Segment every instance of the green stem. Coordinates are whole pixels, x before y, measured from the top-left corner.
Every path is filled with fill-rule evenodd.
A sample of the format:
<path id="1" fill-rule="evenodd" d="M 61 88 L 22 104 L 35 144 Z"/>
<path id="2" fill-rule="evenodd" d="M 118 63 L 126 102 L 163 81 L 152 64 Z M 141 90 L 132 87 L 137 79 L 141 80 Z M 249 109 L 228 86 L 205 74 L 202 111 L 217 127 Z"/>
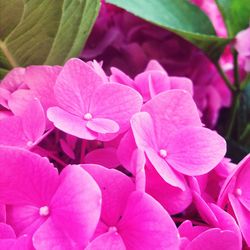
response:
<path id="1" fill-rule="evenodd" d="M 222 78 L 228 87 L 232 92 L 236 91 L 236 88 L 230 81 L 221 67 L 218 61 L 217 63 L 216 61 L 215 66 L 217 69 Z"/>
<path id="2" fill-rule="evenodd" d="M 238 91 L 240 88 L 239 72 L 238 61 L 238 52 L 235 50 L 233 50 L 233 54 L 234 68 L 234 85 Z"/>
<path id="3" fill-rule="evenodd" d="M 238 110 L 240 103 L 241 95 L 241 91 L 237 91 L 234 93 L 233 100 L 233 104 L 231 108 L 229 118 L 229 123 L 228 121 L 229 126 L 227 127 L 226 134 L 226 139 L 229 139 L 231 136 L 232 132 L 235 122 Z"/>

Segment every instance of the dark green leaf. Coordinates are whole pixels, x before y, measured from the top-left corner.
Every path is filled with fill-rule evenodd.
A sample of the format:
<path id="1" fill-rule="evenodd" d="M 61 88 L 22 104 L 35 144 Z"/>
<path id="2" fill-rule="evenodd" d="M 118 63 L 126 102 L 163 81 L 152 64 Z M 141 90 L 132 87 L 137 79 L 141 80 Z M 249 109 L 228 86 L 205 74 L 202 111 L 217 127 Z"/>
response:
<path id="1" fill-rule="evenodd" d="M 1 74 L 16 66 L 26 66 L 32 64 L 62 64 L 70 57 L 78 56 L 89 34 L 99 10 L 100 0 L 0 0 L 0 66 Z"/>
<path id="2" fill-rule="evenodd" d="M 216 0 L 218 6 L 223 16 L 228 30 L 229 36 L 233 37 L 240 31 L 247 28 L 249 26 L 250 16 L 250 1 L 248 0 Z"/>
<path id="3" fill-rule="evenodd" d="M 226 44 L 230 42 L 230 39 L 218 38 L 215 34 L 213 27 L 207 16 L 197 7 L 191 4 L 186 0 L 149 0 L 145 1 L 139 0 L 107 0 L 107 2 L 114 4 L 141 18 L 167 29 L 179 35 L 204 51 L 212 61 L 217 61 L 220 55 L 223 51 Z"/>

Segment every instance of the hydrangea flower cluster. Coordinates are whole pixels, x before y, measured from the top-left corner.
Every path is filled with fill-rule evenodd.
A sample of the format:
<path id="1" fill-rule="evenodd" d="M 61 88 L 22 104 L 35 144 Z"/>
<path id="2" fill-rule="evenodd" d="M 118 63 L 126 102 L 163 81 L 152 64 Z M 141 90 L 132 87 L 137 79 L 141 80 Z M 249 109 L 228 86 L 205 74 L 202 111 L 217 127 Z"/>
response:
<path id="1" fill-rule="evenodd" d="M 1 81 L 0 89 L 0 249 L 25 250 L 38 250 L 57 249 L 61 250 L 138 249 L 166 249 L 175 250 L 214 249 L 241 250 L 243 245 L 250 247 L 249 227 L 250 223 L 249 190 L 247 181 L 250 167 L 250 159 L 248 155 L 237 167 L 225 158 L 226 142 L 218 133 L 205 127 L 200 118 L 201 114 L 193 99 L 193 84 L 189 78 L 170 76 L 156 60 L 150 61 L 144 71 L 132 78 L 116 67 L 111 68 L 111 74 L 107 75 L 96 61 L 84 62 L 73 57 L 62 66 L 30 66 L 26 68 L 15 68 Z"/>

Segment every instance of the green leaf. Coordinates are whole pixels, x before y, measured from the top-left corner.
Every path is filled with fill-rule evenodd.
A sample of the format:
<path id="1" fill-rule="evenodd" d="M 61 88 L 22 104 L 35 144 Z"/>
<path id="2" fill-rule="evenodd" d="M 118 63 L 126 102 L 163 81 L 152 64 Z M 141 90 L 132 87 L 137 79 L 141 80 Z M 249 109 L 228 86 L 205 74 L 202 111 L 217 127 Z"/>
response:
<path id="1" fill-rule="evenodd" d="M 130 12 L 135 15 L 146 20 L 171 31 L 179 35 L 204 51 L 213 62 L 217 61 L 224 49 L 225 45 L 229 43 L 232 39 L 225 39 L 217 37 L 210 21 L 206 15 L 197 7 L 191 4 L 186 0 L 149 0 L 145 1 L 139 0 L 108 0 L 105 2 L 111 3 Z"/>
<path id="2" fill-rule="evenodd" d="M 93 25 L 99 10 L 100 0 L 0 0 L 0 74 L 3 74 L 12 68 L 18 66 L 25 66 L 33 64 L 62 64 L 70 57 L 78 56 L 84 45 Z"/>
<path id="3" fill-rule="evenodd" d="M 248 0 L 216 0 L 218 6 L 224 18 L 228 31 L 230 37 L 233 37 L 240 31 L 247 28 L 249 26 L 250 16 L 250 1 Z"/>

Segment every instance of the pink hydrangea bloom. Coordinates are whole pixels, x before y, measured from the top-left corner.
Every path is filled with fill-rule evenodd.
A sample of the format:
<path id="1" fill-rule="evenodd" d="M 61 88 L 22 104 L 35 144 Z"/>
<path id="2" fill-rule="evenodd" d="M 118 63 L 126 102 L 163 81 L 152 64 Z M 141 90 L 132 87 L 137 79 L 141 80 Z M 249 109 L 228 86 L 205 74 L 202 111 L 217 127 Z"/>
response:
<path id="1" fill-rule="evenodd" d="M 83 139 L 93 140 L 98 138 L 105 140 L 109 139 L 108 135 L 116 134 L 119 132 L 124 132 L 129 126 L 129 120 L 132 115 L 140 110 L 142 103 L 141 96 L 131 88 L 126 86 L 104 82 L 102 77 L 87 64 L 78 59 L 70 59 L 64 66 L 57 79 L 54 89 L 54 91 L 58 106 L 49 108 L 47 113 L 49 120 L 53 122 L 56 127 L 65 132 Z M 102 136 L 106 134 L 106 139 Z"/>
<path id="2" fill-rule="evenodd" d="M 199 175 L 207 173 L 219 163 L 226 151 L 226 145 L 224 139 L 214 132 L 202 127 L 196 107 L 190 95 L 186 92 L 179 90 L 173 90 L 164 92 L 156 96 L 150 101 L 145 104 L 141 110 L 145 112 L 135 114 L 131 120 L 131 124 L 136 143 L 138 147 L 144 150 L 148 158 L 151 163 L 166 182 L 173 186 L 185 189 L 182 183 L 182 178 L 179 174 L 192 175 Z"/>
<path id="3" fill-rule="evenodd" d="M 250 155 L 247 155 L 238 165 L 236 169 L 233 172 L 226 180 L 223 187 L 222 187 L 220 196 L 218 202 L 222 207 L 229 206 L 229 205 L 238 222 L 240 228 L 244 238 L 248 246 L 250 246 L 250 233 L 249 235 L 250 229 L 249 227 L 250 223 L 250 211 L 249 213 L 250 205 L 250 192 L 249 188 L 250 164 Z M 228 208 L 228 209 L 230 213 L 230 209 Z"/>
<path id="4" fill-rule="evenodd" d="M 179 243 L 179 237 L 176 226 L 166 211 L 150 196 L 140 191 L 134 191 L 135 187 L 129 178 L 116 170 L 106 169 L 97 165 L 82 165 L 82 167 L 88 171 L 98 183 L 102 191 L 103 199 L 102 212 L 100 221 L 96 232 L 96 236 L 87 248 L 88 249 L 110 249 L 114 247 L 117 249 L 172 249 L 178 249 Z"/>
<path id="5" fill-rule="evenodd" d="M 77 249 L 86 246 L 93 234 L 99 219 L 101 206 L 101 193 L 99 188 L 91 176 L 78 166 L 69 166 L 64 169 L 59 176 L 57 171 L 47 159 L 41 157 L 36 154 L 20 149 L 8 147 L 0 147 L 0 167 L 1 171 L 0 184 L 0 202 L 8 205 L 7 212 L 7 221 L 14 229 L 18 237 L 24 235 L 28 235 L 31 245 L 31 238 L 35 249 L 50 249 L 60 246 L 60 249 Z M 20 168 L 20 161 L 22 165 Z"/>

